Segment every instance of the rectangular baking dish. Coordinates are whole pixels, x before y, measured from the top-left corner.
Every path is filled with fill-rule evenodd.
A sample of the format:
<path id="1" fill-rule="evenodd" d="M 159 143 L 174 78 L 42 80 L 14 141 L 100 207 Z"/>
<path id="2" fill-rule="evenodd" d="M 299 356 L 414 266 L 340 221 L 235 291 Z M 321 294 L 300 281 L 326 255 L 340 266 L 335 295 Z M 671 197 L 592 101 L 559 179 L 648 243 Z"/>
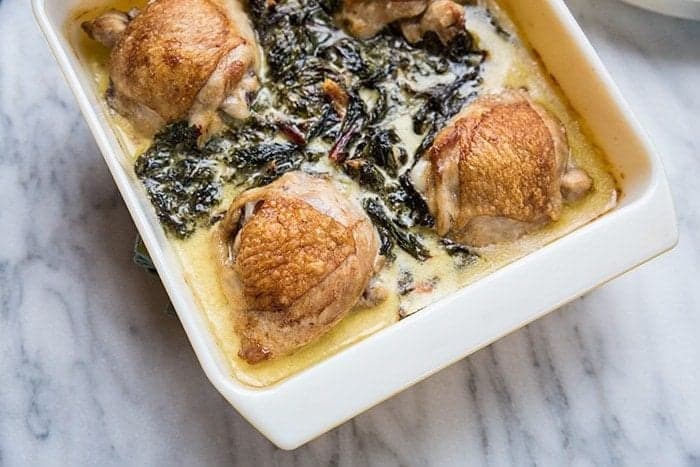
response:
<path id="1" fill-rule="evenodd" d="M 293 449 L 432 374 L 603 283 L 673 247 L 677 241 L 677 227 L 672 201 L 661 162 L 603 65 L 562 0 L 501 0 L 592 132 L 597 143 L 605 151 L 619 178 L 624 194 L 618 208 L 587 225 L 335 355 L 272 387 L 253 389 L 233 379 L 184 278 L 183 273 L 148 200 L 130 166 L 100 104 L 93 81 L 79 61 L 68 40 L 64 25 L 75 8 L 86 0 L 33 0 L 34 13 L 91 129 L 117 185 L 145 243 L 205 373 L 222 395 L 251 423 L 281 449 Z"/>

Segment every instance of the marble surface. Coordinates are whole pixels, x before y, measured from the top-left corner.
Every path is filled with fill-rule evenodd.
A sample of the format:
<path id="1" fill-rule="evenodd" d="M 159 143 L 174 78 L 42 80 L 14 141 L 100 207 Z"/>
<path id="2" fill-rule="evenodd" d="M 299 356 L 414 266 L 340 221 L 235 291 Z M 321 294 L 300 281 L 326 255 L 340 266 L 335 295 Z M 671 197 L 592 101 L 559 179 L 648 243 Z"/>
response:
<path id="1" fill-rule="evenodd" d="M 612 0 L 569 0 L 569 4 L 664 157 L 677 205 L 682 240 L 676 249 L 479 352 L 292 453 L 278 450 L 243 420 L 207 382 L 177 320 L 160 312 L 168 300 L 157 280 L 140 271 L 129 261 L 135 230 L 89 132 L 33 20 L 27 0 L 0 0 L 0 367 L 0 466 L 47 465 L 474 465 L 700 465 L 700 197 L 697 180 L 700 175 L 700 24 L 653 15 Z"/>

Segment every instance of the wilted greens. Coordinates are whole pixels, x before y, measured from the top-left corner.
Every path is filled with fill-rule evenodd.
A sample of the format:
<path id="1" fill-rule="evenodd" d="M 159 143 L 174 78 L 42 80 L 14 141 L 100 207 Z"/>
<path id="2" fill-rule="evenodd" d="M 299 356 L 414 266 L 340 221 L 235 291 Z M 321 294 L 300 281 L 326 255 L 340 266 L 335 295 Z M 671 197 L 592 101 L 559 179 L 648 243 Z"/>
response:
<path id="1" fill-rule="evenodd" d="M 365 191 L 364 207 L 379 231 L 382 240 L 381 253 L 392 259 L 396 245 L 421 261 L 431 256 L 414 227 L 432 226 L 434 222 L 425 203 L 413 187 L 407 173 L 415 162 L 431 144 L 436 132 L 474 96 L 480 83 L 480 67 L 486 55 L 477 48 L 470 34 L 466 31 L 445 48 L 431 33 L 418 45 L 410 46 L 396 28 L 389 27 L 373 39 L 361 41 L 344 34 L 334 23 L 332 17 L 338 2 L 334 0 L 283 0 L 275 3 L 264 0 L 249 0 L 250 16 L 265 54 L 268 71 L 251 106 L 251 117 L 244 122 L 230 122 L 230 130 L 198 148 L 196 144 L 197 132 L 181 122 L 166 127 L 136 163 L 136 174 L 142 180 L 164 226 L 176 236 L 185 237 L 210 218 L 221 198 L 223 186 L 232 182 L 245 188 L 269 183 L 287 171 L 313 167 L 314 162 L 326 156 L 342 172 L 359 184 Z M 408 120 L 420 144 L 405 142 L 396 121 Z M 329 85 L 337 91 L 335 96 L 328 93 Z"/>

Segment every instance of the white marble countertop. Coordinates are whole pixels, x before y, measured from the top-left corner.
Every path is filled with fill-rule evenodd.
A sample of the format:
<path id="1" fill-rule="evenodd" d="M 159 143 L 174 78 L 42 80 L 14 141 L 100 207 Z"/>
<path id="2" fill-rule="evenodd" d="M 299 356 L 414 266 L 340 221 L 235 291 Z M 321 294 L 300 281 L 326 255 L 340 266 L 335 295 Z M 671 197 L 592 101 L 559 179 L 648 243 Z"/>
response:
<path id="1" fill-rule="evenodd" d="M 235 412 L 206 380 L 176 318 L 161 313 L 167 299 L 157 280 L 141 272 L 129 259 L 135 230 L 91 136 L 33 20 L 27 0 L 0 0 L 0 373 L 0 466 L 45 465 L 314 465 L 590 465 L 700 465 L 700 101 L 700 24 L 653 15 L 612 0 L 569 0 L 569 4 L 663 156 L 674 193 L 682 235 L 677 249 L 593 292 L 380 405 L 296 451 L 287 453 L 274 447 Z"/>

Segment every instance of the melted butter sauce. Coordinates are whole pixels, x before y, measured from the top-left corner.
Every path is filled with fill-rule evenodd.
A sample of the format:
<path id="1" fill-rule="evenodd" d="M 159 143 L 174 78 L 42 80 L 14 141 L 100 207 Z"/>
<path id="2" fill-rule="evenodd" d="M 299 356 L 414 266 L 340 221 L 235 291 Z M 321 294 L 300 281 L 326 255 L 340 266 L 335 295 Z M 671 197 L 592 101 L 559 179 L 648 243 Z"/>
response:
<path id="1" fill-rule="evenodd" d="M 297 373 L 397 321 L 400 315 L 407 316 L 587 223 L 614 207 L 618 193 L 615 180 L 603 154 L 595 147 L 584 126 L 535 56 L 520 39 L 516 28 L 496 4 L 490 0 L 484 3 L 501 25 L 511 34 L 510 39 L 498 34 L 483 6 L 466 6 L 466 27 L 490 55 L 484 66 L 482 92 L 496 91 L 504 87 L 526 87 L 534 98 L 560 119 L 566 128 L 574 163 L 587 171 L 594 181 L 594 191 L 576 204 L 565 206 L 559 220 L 515 242 L 487 247 L 479 250 L 481 257 L 475 262 L 459 268 L 438 244 L 439 239 L 429 230 L 420 231 L 434 257 L 421 264 L 401 250 L 396 249 L 397 260 L 379 272 L 379 279 L 390 291 L 389 298 L 377 307 L 356 309 L 323 337 L 288 356 L 250 366 L 237 356 L 239 342 L 233 328 L 232 305 L 228 303 L 219 283 L 210 229 L 201 228 L 186 240 L 171 240 L 181 262 L 185 277 L 210 324 L 210 328 L 234 376 L 243 383 L 258 387 L 269 386 Z M 76 51 L 86 69 L 94 77 L 96 90 L 103 95 L 108 85 L 107 66 L 108 50 L 85 36 L 79 26 L 80 22 L 94 17 L 110 8 L 126 10 L 134 6 L 143 6 L 143 1 L 120 0 L 78 12 L 67 27 Z M 114 125 L 125 153 L 133 161 L 150 143 L 133 132 L 128 122 L 103 105 Z M 351 198 L 358 199 L 364 194 L 359 187 L 327 161 L 321 160 L 312 169 L 331 174 L 339 190 Z M 412 132 L 410 115 L 403 115 L 395 121 L 396 130 L 410 151 L 420 143 L 420 137 Z M 397 288 L 399 274 L 409 271 L 418 287 L 411 293 L 400 297 Z M 229 186 L 225 190 L 221 205 L 223 210 L 239 192 L 235 187 Z"/>
<path id="2" fill-rule="evenodd" d="M 88 0 L 83 7 L 74 13 L 66 26 L 66 32 L 72 46 L 86 71 L 88 76 L 92 76 L 98 95 L 105 95 L 109 85 L 109 76 L 107 68 L 109 59 L 109 49 L 89 38 L 80 26 L 82 22 L 93 19 L 110 9 L 128 11 L 135 7 L 142 9 L 147 5 L 147 0 L 109 0 L 105 2 L 97 0 Z M 146 150 L 151 145 L 151 140 L 140 136 L 132 127 L 129 121 L 112 110 L 103 98 L 101 102 L 103 111 L 107 114 L 113 125 L 124 154 L 130 158 L 130 162 L 134 162 L 137 156 Z"/>

